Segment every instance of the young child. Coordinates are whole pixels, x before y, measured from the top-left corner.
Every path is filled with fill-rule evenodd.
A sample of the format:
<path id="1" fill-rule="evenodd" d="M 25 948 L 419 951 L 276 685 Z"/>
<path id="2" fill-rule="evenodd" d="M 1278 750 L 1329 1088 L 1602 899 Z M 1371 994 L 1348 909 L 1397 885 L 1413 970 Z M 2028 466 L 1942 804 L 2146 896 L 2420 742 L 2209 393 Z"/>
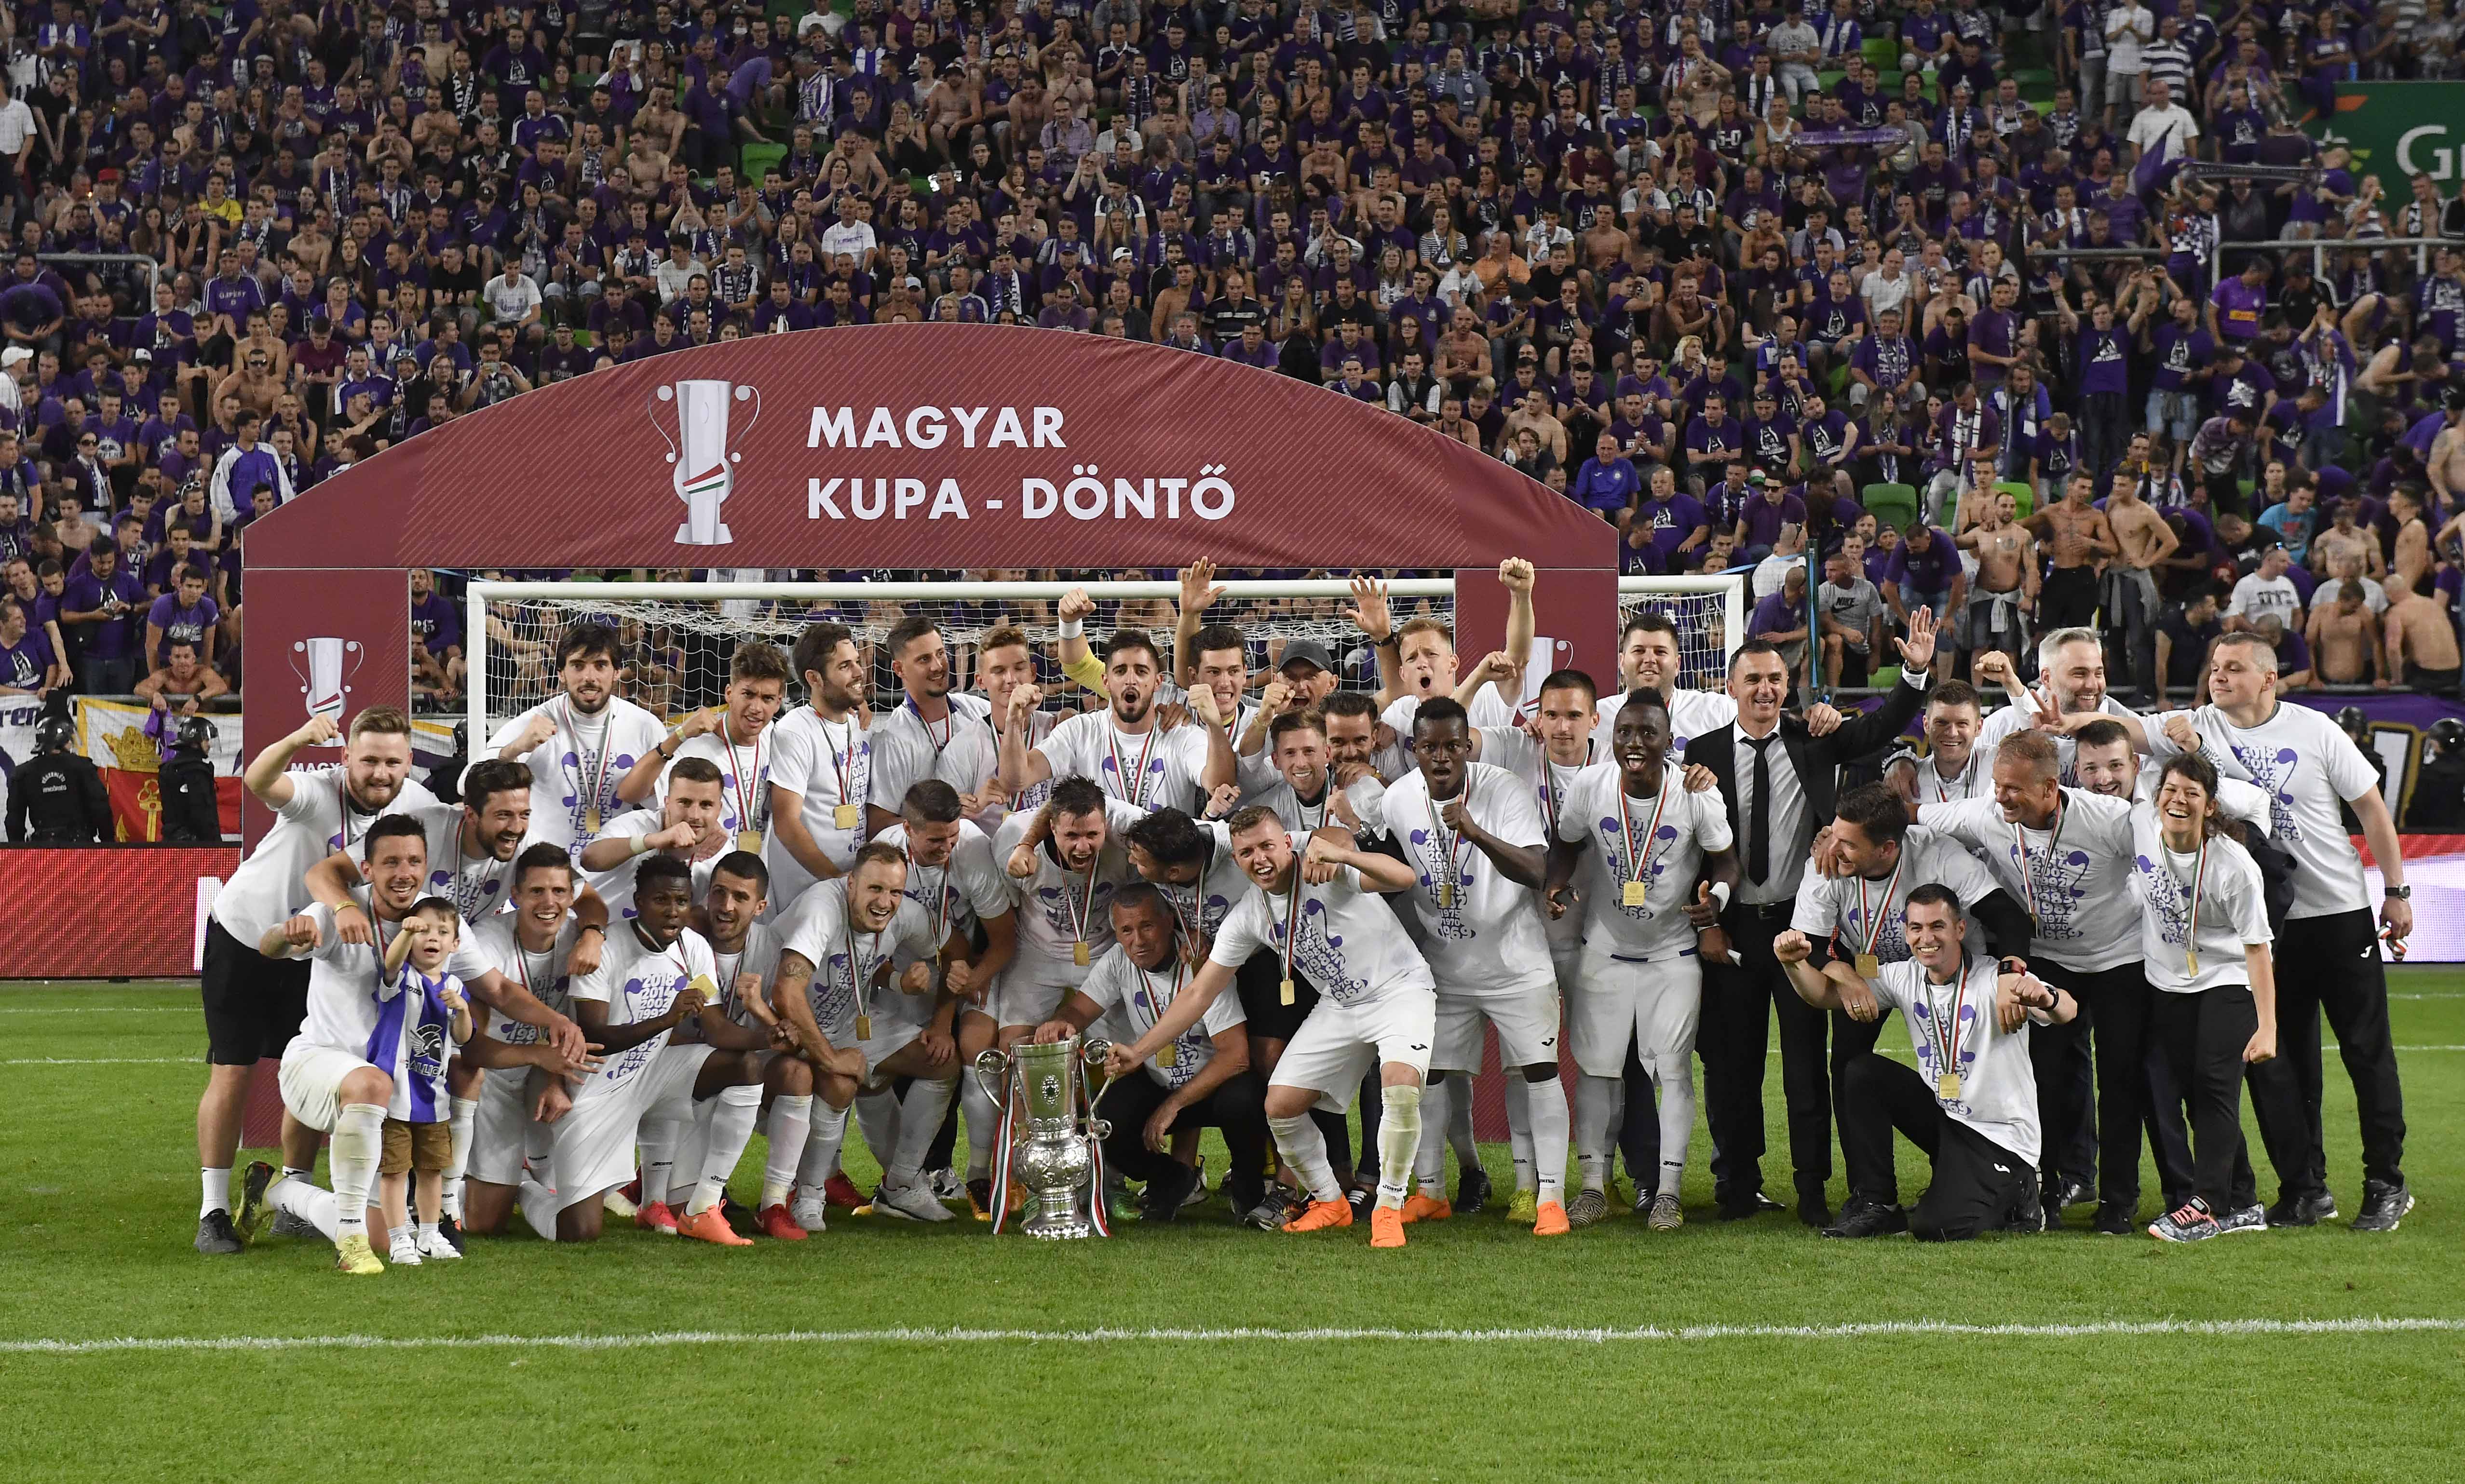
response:
<path id="1" fill-rule="evenodd" d="M 426 1259 L 455 1259 L 462 1255 L 438 1230 L 444 1173 L 452 1158 L 446 1068 L 455 1049 L 470 1041 L 475 1027 L 460 979 L 444 967 L 458 939 L 460 914 L 448 898 L 430 896 L 414 905 L 385 950 L 385 970 L 389 977 L 408 975 L 411 981 L 397 1003 L 405 1008 L 399 1023 L 404 1041 L 403 1071 L 383 1128 L 379 1202 L 389 1233 L 391 1262 L 416 1266 Z M 414 1230 L 406 1202 L 407 1175 L 416 1174 L 417 1225 Z"/>

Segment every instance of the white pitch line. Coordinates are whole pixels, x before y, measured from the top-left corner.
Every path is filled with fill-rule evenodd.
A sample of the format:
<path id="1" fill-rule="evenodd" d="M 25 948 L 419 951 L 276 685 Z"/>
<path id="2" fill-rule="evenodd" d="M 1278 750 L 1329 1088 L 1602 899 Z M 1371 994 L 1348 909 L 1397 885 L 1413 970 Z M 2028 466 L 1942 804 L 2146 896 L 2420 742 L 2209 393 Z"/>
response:
<path id="1" fill-rule="evenodd" d="M 199 1013 L 198 1007 L 191 1005 L 162 1007 L 68 1005 L 54 1007 L 0 1007 L 0 1014 L 16 1015 L 42 1014 L 134 1013 L 179 1013 L 194 1015 Z"/>
<path id="2" fill-rule="evenodd" d="M 458 1350 L 516 1347 L 599 1351 L 685 1346 L 1163 1342 L 1166 1343 L 1401 1341 L 1477 1343 L 1610 1343 L 1630 1341 L 1710 1341 L 1743 1340 L 1843 1340 L 1940 1337 L 2046 1340 L 2167 1336 L 2254 1338 L 2465 1332 L 2465 1318 L 2366 1318 L 2343 1319 L 2156 1320 L 1993 1325 L 1930 1320 L 1812 1325 L 1713 1325 L 1622 1328 L 1414 1329 L 1372 1327 L 1278 1328 L 1275 1327 L 1031 1329 L 901 1327 L 857 1330 L 751 1333 L 686 1331 L 620 1335 L 389 1337 L 372 1335 L 188 1337 L 0 1340 L 0 1353 L 69 1356 L 126 1352 L 352 1350 Z"/>
<path id="3" fill-rule="evenodd" d="M 0 1059 L 0 1066 L 77 1066 L 201 1064 L 196 1056 L 185 1057 L 79 1058 L 41 1057 Z"/>

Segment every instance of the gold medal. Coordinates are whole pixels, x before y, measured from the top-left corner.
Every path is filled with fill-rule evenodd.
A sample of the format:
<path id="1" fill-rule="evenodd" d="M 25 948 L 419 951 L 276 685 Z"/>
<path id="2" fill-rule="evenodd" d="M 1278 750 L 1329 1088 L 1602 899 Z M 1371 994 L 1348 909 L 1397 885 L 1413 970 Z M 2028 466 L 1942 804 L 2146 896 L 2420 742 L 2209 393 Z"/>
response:
<path id="1" fill-rule="evenodd" d="M 1443 881 L 1438 884 L 1438 904 L 1443 909 L 1452 909 L 1455 905 L 1455 883 L 1451 881 Z"/>
<path id="2" fill-rule="evenodd" d="M 602 812 L 598 806 L 592 805 L 586 809 L 584 819 L 586 831 L 595 835 L 601 831 L 603 822 Z"/>
<path id="3" fill-rule="evenodd" d="M 1159 1052 L 1157 1058 L 1158 1064 L 1164 1068 L 1170 1069 L 1176 1065 L 1178 1050 L 1177 1045 L 1168 1043 Z"/>
<path id="4" fill-rule="evenodd" d="M 2186 949 L 2186 964 L 2187 974 L 2195 976 L 2200 972 L 2196 951 Z"/>
<path id="5" fill-rule="evenodd" d="M 1640 908 L 1647 905 L 1648 888 L 1645 882 L 1637 880 L 1629 880 L 1622 885 L 1622 905 L 1631 908 Z"/>
<path id="6" fill-rule="evenodd" d="M 1084 939 L 1074 941 L 1073 949 L 1073 960 L 1076 966 L 1086 967 L 1091 962 L 1090 945 Z"/>
<path id="7" fill-rule="evenodd" d="M 692 978 L 688 987 L 702 994 L 706 1003 L 714 1003 L 719 999 L 720 993 L 718 986 L 714 980 L 708 974 L 698 974 Z"/>
<path id="8" fill-rule="evenodd" d="M 1944 1100 L 1957 1100 L 1961 1097 L 1963 1084 L 1961 1075 L 1955 1072 L 1945 1072 L 1939 1076 L 1937 1084 L 1938 1096 Z"/>
<path id="9" fill-rule="evenodd" d="M 1854 964 L 1855 971 L 1861 978 L 1873 979 L 1878 976 L 1880 967 L 1877 956 L 1870 952 L 1855 954 Z"/>
<path id="10" fill-rule="evenodd" d="M 1296 1003 L 1295 982 L 1289 976 L 1280 980 L 1279 990 L 1279 1004 L 1288 1007 Z"/>
<path id="11" fill-rule="evenodd" d="M 861 816 L 858 805 L 843 802 L 833 808 L 833 828 L 840 830 L 854 830 L 859 826 Z"/>
<path id="12" fill-rule="evenodd" d="M 855 1017 L 855 1031 L 858 1041 L 869 1041 L 872 1037 L 872 1025 L 869 1015 L 860 1013 Z"/>
<path id="13" fill-rule="evenodd" d="M 762 846 L 762 833 L 757 831 L 747 829 L 739 831 L 735 837 L 735 845 L 737 850 L 749 853 L 759 853 Z"/>

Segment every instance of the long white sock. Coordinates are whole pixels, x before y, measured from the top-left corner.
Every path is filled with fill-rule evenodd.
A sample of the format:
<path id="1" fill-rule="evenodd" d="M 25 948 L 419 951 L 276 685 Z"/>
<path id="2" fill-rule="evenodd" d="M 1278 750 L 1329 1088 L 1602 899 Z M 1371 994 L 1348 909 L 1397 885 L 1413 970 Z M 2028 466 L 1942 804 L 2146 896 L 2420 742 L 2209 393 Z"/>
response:
<path id="1" fill-rule="evenodd" d="M 676 1146 L 680 1136 L 679 1124 L 676 1119 L 645 1118 L 638 1126 L 635 1137 L 638 1149 L 641 1197 L 639 1206 L 667 1202 L 674 1174 Z"/>
<path id="2" fill-rule="evenodd" d="M 1450 1079 L 1451 1094 L 1447 1099 L 1445 1127 L 1448 1142 L 1457 1157 L 1459 1171 L 1479 1166 L 1479 1154 L 1474 1132 L 1474 1073 L 1457 1074 Z M 1425 1123 L 1434 1120 L 1432 1117 L 1425 1115 Z"/>
<path id="3" fill-rule="evenodd" d="M 278 1209 L 312 1224 L 329 1240 L 337 1239 L 339 1208 L 334 1193 L 294 1174 L 279 1180 L 267 1192 L 272 1204 Z"/>
<path id="4" fill-rule="evenodd" d="M 1535 1149 L 1527 1085 L 1519 1069 L 1509 1068 L 1503 1092 L 1514 1166 L 1515 1187 L 1519 1191 L 1535 1189 Z"/>
<path id="5" fill-rule="evenodd" d="M 1415 1156 L 1422 1131 L 1421 1103 L 1424 1090 L 1421 1086 L 1383 1087 L 1379 1145 L 1381 1168 L 1376 1199 L 1379 1207 L 1399 1208 L 1405 1200 L 1408 1165 Z"/>
<path id="6" fill-rule="evenodd" d="M 1681 1050 L 1656 1052 L 1645 1062 L 1652 1074 L 1658 1092 L 1658 1121 L 1660 1141 L 1659 1190 L 1675 1195 L 1678 1193 L 1697 1109 L 1691 1052 Z"/>
<path id="7" fill-rule="evenodd" d="M 525 1221 L 543 1241 L 557 1242 L 557 1219 L 560 1208 L 556 1193 L 539 1182 L 526 1179 L 521 1182 L 518 1191 L 518 1202 Z"/>
<path id="8" fill-rule="evenodd" d="M 711 1125 L 719 1107 L 717 1097 L 695 1103 L 691 1118 L 678 1125 L 665 1199 L 674 1212 L 681 1215 L 698 1189 L 700 1173 L 709 1149 Z"/>
<path id="9" fill-rule="evenodd" d="M 219 1168 L 201 1167 L 202 1202 L 199 1214 L 200 1220 L 217 1210 L 230 1211 L 230 1189 L 233 1174 L 232 1166 Z"/>
<path id="10" fill-rule="evenodd" d="M 1563 1203 L 1569 1137 L 1569 1111 L 1562 1079 L 1554 1077 L 1539 1083 L 1526 1083 L 1520 1070 L 1510 1071 L 1511 1086 L 1524 1088 L 1527 1099 L 1538 1201 Z"/>
<path id="11" fill-rule="evenodd" d="M 962 1114 L 968 1144 L 967 1179 L 989 1178 L 993 1143 L 998 1131 L 999 1109 L 974 1074 L 963 1077 L 960 1090 Z"/>
<path id="12" fill-rule="evenodd" d="M 338 1242 L 353 1235 L 366 1235 L 366 1209 L 382 1154 L 382 1128 L 387 1110 L 383 1106 L 366 1103 L 343 1104 L 329 1143 L 329 1163 L 336 1207 L 334 1236 Z"/>
<path id="13" fill-rule="evenodd" d="M 771 1100 L 766 1132 L 768 1141 L 760 1207 L 784 1206 L 789 1202 L 799 1164 L 808 1142 L 814 1097 L 811 1095 L 778 1096 Z"/>
<path id="14" fill-rule="evenodd" d="M 810 1134 L 798 1167 L 798 1182 L 801 1186 L 819 1191 L 837 1163 L 848 1122 L 848 1109 L 833 1107 L 817 1096 L 812 1109 Z"/>
<path id="15" fill-rule="evenodd" d="M 1444 1162 L 1448 1141 L 1448 1110 L 1451 1102 L 1469 1099 L 1454 1099 L 1450 1095 L 1460 1074 L 1444 1080 L 1433 1081 L 1422 1089 L 1421 1106 L 1424 1112 L 1423 1125 L 1412 1155 L 1412 1173 L 1420 1192 L 1434 1199 L 1445 1199 Z M 1382 1170 L 1386 1163 L 1382 1147 Z"/>
<path id="16" fill-rule="evenodd" d="M 695 1216 L 722 1202 L 727 1184 L 748 1144 L 759 1110 L 763 1088 L 756 1082 L 723 1087 L 708 1119 L 707 1145 L 700 1170 L 700 1180 L 686 1213 Z"/>
<path id="17" fill-rule="evenodd" d="M 1272 1118 L 1267 1120 L 1278 1151 L 1315 1202 L 1327 1202 L 1343 1199 L 1330 1163 L 1324 1138 L 1310 1116 L 1304 1115 L 1292 1118 Z"/>
<path id="18" fill-rule="evenodd" d="M 923 1160 L 937 1134 L 949 1101 L 958 1090 L 957 1078 L 935 1080 L 919 1077 L 913 1079 L 893 1121 L 898 1131 L 893 1160 L 885 1174 L 884 1184 L 896 1187 L 907 1187 L 919 1180 Z"/>
<path id="19" fill-rule="evenodd" d="M 456 1097 L 450 1099 L 449 1130 L 451 1142 L 449 1163 L 443 1174 L 441 1208 L 444 1214 L 458 1222 L 462 1215 L 462 1198 L 477 1101 L 477 1097 Z"/>
<path id="20" fill-rule="evenodd" d="M 893 1163 L 903 1126 L 900 1101 L 892 1089 L 885 1087 L 860 1093 L 852 1107 L 862 1137 L 877 1166 L 885 1175 Z"/>
<path id="21" fill-rule="evenodd" d="M 1617 1120 L 1623 1079 L 1578 1073 L 1571 1130 L 1584 1190 L 1605 1190 L 1611 1130 Z"/>

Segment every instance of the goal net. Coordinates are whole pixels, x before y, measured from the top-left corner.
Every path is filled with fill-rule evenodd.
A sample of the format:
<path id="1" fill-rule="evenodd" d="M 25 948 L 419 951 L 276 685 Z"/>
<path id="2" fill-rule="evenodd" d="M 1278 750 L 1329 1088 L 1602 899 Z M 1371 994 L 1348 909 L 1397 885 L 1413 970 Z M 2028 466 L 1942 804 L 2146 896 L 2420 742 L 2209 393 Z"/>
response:
<path id="1" fill-rule="evenodd" d="M 573 623 L 599 621 L 617 631 L 624 694 L 662 716 L 720 702 L 736 644 L 760 639 L 789 650 L 809 623 L 845 623 L 867 648 L 877 705 L 896 705 L 899 688 L 879 643 L 901 620 L 922 612 L 936 619 L 950 649 L 953 688 L 973 689 L 976 641 L 990 629 L 1015 626 L 1035 644 L 1040 677 L 1055 707 L 1069 706 L 1058 666 L 1056 602 L 1082 586 L 1097 605 L 1086 631 L 1096 643 L 1118 628 L 1144 628 L 1169 652 L 1179 589 L 1174 582 L 913 581 L 886 572 L 878 580 L 802 583 L 471 581 L 465 597 L 470 675 L 461 711 L 477 739 L 556 692 L 557 637 Z M 1241 628 L 1260 679 L 1278 664 L 1285 644 L 1307 638 L 1327 648 L 1345 689 L 1375 691 L 1378 681 L 1373 649 L 1345 614 L 1353 605 L 1347 580 L 1223 577 L 1224 595 L 1207 612 L 1208 621 Z M 1743 633 L 1744 575 L 1707 578 L 1627 578 L 1619 583 L 1620 616 L 1650 608 L 1668 613 L 1678 631 L 1688 684 L 1718 680 Z M 1396 577 L 1386 584 L 1395 623 L 1427 614 L 1454 625 L 1453 580 Z M 1548 671 L 1574 662 L 1570 637 L 1539 633 L 1524 682 L 1528 702 Z"/>

